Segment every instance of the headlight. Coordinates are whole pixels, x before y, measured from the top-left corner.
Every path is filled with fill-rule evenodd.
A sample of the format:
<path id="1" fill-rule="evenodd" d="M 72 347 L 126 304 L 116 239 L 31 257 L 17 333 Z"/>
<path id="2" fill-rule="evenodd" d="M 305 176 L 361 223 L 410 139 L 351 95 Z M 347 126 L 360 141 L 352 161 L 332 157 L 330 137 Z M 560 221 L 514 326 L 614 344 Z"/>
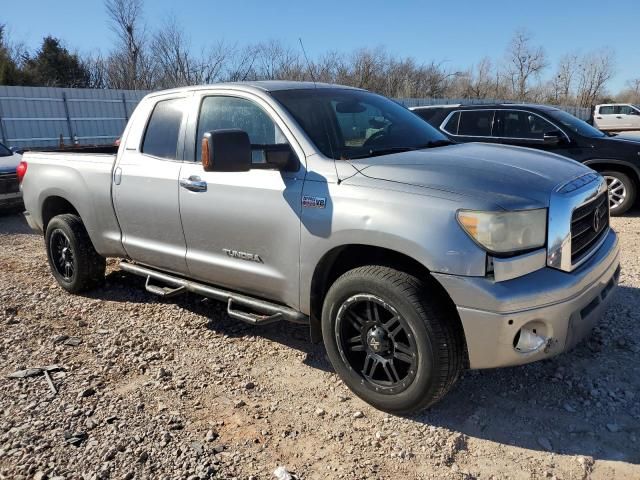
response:
<path id="1" fill-rule="evenodd" d="M 547 209 L 542 209 L 508 212 L 489 212 L 460 210 L 457 214 L 458 221 L 467 234 L 475 241 L 490 253 L 503 254 L 532 249 L 544 246 L 546 239 Z"/>

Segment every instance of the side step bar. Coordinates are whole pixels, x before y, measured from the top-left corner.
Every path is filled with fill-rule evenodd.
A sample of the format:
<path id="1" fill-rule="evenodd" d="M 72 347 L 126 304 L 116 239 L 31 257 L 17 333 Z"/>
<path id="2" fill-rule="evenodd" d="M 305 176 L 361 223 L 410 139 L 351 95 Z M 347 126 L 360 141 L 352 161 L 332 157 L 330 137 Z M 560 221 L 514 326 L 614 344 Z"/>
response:
<path id="1" fill-rule="evenodd" d="M 309 324 L 309 319 L 306 315 L 291 308 L 264 300 L 210 286 L 205 284 L 185 279 L 125 261 L 121 261 L 119 265 L 121 270 L 147 278 L 145 286 L 147 291 L 165 298 L 169 298 L 189 291 L 200 295 L 227 303 L 227 312 L 230 317 L 254 325 L 262 325 L 284 320 L 296 323 Z M 152 279 L 168 286 L 162 287 L 151 284 Z M 244 309 L 239 311 L 238 307 Z"/>

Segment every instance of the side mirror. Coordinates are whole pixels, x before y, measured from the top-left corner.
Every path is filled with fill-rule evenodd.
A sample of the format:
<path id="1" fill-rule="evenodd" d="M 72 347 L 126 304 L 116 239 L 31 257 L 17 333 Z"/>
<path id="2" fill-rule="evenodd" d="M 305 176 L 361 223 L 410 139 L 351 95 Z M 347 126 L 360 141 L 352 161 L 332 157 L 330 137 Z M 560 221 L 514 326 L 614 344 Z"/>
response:
<path id="1" fill-rule="evenodd" d="M 561 141 L 561 137 L 559 132 L 547 132 L 543 134 L 543 144 L 546 146 L 554 146 L 558 145 Z"/>
<path id="2" fill-rule="evenodd" d="M 252 156 L 250 139 L 248 135 L 245 131 L 238 129 L 222 129 L 204 133 L 202 141 L 202 154 L 201 159 L 204 170 L 208 172 L 239 172 L 250 171 L 252 164 Z"/>

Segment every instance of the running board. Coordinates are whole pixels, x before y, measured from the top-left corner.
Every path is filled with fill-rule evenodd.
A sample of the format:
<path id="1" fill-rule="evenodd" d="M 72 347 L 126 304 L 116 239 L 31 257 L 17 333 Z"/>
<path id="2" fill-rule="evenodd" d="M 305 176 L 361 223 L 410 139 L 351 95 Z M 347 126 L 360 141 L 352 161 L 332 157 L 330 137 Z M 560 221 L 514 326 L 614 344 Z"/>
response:
<path id="1" fill-rule="evenodd" d="M 291 308 L 264 300 L 229 291 L 172 275 L 125 261 L 121 261 L 119 265 L 121 270 L 147 278 L 145 286 L 147 291 L 165 298 L 169 298 L 189 291 L 200 295 L 227 303 L 227 312 L 230 318 L 236 319 L 254 325 L 263 325 L 282 320 L 303 324 L 309 324 L 309 319 L 306 315 Z M 151 279 L 168 286 L 162 287 L 151 284 Z M 242 307 L 241 311 L 236 307 Z"/>

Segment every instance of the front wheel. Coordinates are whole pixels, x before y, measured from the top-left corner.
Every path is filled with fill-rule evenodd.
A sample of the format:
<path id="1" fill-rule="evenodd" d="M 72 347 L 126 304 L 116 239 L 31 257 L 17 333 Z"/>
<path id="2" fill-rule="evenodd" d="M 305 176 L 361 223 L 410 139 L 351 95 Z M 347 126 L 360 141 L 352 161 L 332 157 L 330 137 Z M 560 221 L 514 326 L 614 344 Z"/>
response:
<path id="1" fill-rule="evenodd" d="M 621 172 L 615 171 L 605 171 L 600 173 L 606 180 L 609 191 L 610 214 L 613 216 L 620 216 L 627 212 L 634 204 L 636 196 L 636 189 L 635 184 L 629 176 Z"/>
<path id="2" fill-rule="evenodd" d="M 464 340 L 451 311 L 447 308 L 437 292 L 431 291 L 427 285 L 412 275 L 382 266 L 365 266 L 349 271 L 336 280 L 325 297 L 322 315 L 323 338 L 329 358 L 336 371 L 355 394 L 378 409 L 398 414 L 410 413 L 430 406 L 443 397 L 455 383 L 463 367 L 464 355 Z"/>
<path id="3" fill-rule="evenodd" d="M 51 219 L 47 226 L 45 238 L 48 259 L 52 273 L 60 286 L 71 293 L 78 293 L 92 288 L 103 282 L 105 277 L 106 261 L 95 250 L 82 221 L 78 216 L 71 214 L 62 214 Z"/>

